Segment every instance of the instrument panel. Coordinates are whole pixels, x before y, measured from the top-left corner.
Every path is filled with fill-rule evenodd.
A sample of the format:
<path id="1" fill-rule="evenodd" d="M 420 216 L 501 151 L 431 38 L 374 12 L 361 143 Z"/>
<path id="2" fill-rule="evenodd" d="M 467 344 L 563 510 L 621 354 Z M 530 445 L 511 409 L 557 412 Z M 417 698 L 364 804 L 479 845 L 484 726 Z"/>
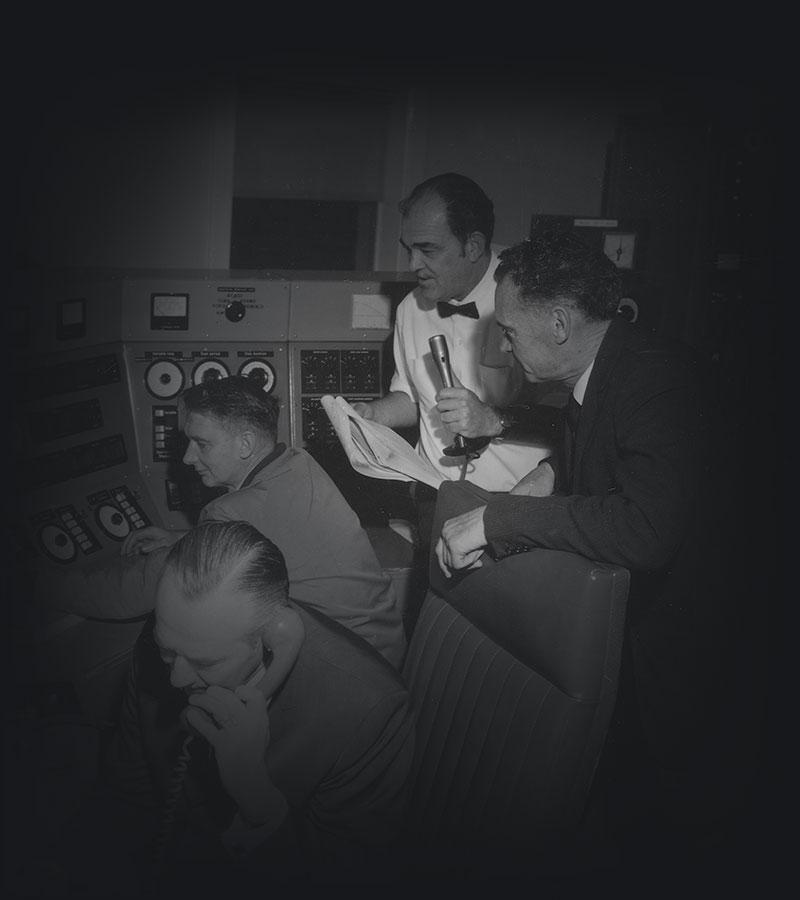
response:
<path id="1" fill-rule="evenodd" d="M 48 565 L 61 566 L 92 564 L 119 554 L 119 545 L 131 531 L 158 522 L 159 516 L 139 470 L 136 436 L 129 410 L 129 387 L 122 346 L 114 343 L 78 351 L 69 358 L 40 359 L 38 365 L 16 373 L 22 400 L 17 432 L 21 443 L 18 473 L 25 528 L 31 542 Z"/>
<path id="2" fill-rule="evenodd" d="M 24 450 L 20 455 L 26 524 L 34 545 L 48 565 L 79 568 L 115 555 L 129 530 L 154 524 L 169 528 L 190 528 L 203 505 L 214 495 L 182 461 L 184 450 L 178 399 L 187 387 L 236 374 L 249 379 L 282 402 L 277 440 L 308 449 L 335 479 L 354 506 L 354 479 L 319 401 L 324 394 L 340 394 L 353 401 L 382 397 L 388 382 L 385 360 L 394 309 L 412 285 L 395 274 L 186 272 L 137 270 L 52 278 L 28 305 L 29 333 L 24 363 L 18 360 L 20 430 L 24 433 Z"/>

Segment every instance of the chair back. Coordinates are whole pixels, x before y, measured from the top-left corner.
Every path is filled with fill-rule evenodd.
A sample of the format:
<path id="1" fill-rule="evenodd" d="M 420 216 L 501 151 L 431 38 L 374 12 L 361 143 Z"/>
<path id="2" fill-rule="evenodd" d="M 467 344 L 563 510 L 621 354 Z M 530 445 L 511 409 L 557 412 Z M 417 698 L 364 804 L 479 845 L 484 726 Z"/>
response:
<path id="1" fill-rule="evenodd" d="M 629 578 L 626 568 L 601 564 L 569 552 L 534 549 L 483 566 L 455 579 L 433 577 L 411 640 L 404 668 L 417 718 L 417 747 L 411 781 L 408 832 L 416 843 L 429 846 L 544 847 L 543 841 L 559 840 L 578 825 L 606 735 L 616 697 Z M 451 489 L 439 498 L 434 536 L 453 509 Z M 460 488 L 456 511 L 463 511 L 464 502 L 483 501 L 480 489 Z"/>

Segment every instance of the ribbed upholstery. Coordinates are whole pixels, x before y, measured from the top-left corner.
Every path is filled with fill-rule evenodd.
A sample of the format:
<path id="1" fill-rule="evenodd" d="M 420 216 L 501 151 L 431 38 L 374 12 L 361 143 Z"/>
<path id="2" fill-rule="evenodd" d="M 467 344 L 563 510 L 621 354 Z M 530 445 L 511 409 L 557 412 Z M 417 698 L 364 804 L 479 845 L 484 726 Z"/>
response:
<path id="1" fill-rule="evenodd" d="M 580 818 L 604 741 L 615 699 L 628 583 L 628 570 L 596 563 L 572 554 L 538 549 L 471 572 L 446 592 L 428 591 L 409 648 L 404 670 L 417 714 L 417 747 L 412 777 L 408 829 L 414 842 L 431 847 L 452 844 L 542 847 L 542 840 L 567 832 Z"/>

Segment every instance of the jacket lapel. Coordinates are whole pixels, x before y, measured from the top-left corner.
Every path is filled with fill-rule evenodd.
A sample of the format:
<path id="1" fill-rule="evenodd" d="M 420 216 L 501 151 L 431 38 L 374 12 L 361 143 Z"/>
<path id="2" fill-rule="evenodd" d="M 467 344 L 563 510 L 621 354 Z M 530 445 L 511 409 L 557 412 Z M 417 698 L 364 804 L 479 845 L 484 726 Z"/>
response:
<path id="1" fill-rule="evenodd" d="M 581 409 L 576 436 L 572 472 L 573 489 L 577 484 L 583 455 L 595 429 L 599 412 L 602 407 L 603 399 L 612 380 L 612 373 L 617 364 L 621 352 L 626 343 L 629 332 L 628 323 L 622 319 L 614 319 L 611 323 L 601 343 L 589 380 Z"/>

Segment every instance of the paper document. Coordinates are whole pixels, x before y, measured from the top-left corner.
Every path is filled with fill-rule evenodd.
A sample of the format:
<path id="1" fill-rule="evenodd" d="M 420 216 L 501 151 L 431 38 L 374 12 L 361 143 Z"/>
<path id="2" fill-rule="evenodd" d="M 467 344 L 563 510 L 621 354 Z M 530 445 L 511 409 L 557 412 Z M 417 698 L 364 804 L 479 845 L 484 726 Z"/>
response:
<path id="1" fill-rule="evenodd" d="M 423 482 L 436 490 L 444 480 L 444 476 L 423 460 L 412 446 L 398 434 L 388 427 L 362 418 L 343 397 L 327 395 L 321 398 L 322 405 L 331 422 L 352 466 L 358 472 L 371 478 Z"/>

